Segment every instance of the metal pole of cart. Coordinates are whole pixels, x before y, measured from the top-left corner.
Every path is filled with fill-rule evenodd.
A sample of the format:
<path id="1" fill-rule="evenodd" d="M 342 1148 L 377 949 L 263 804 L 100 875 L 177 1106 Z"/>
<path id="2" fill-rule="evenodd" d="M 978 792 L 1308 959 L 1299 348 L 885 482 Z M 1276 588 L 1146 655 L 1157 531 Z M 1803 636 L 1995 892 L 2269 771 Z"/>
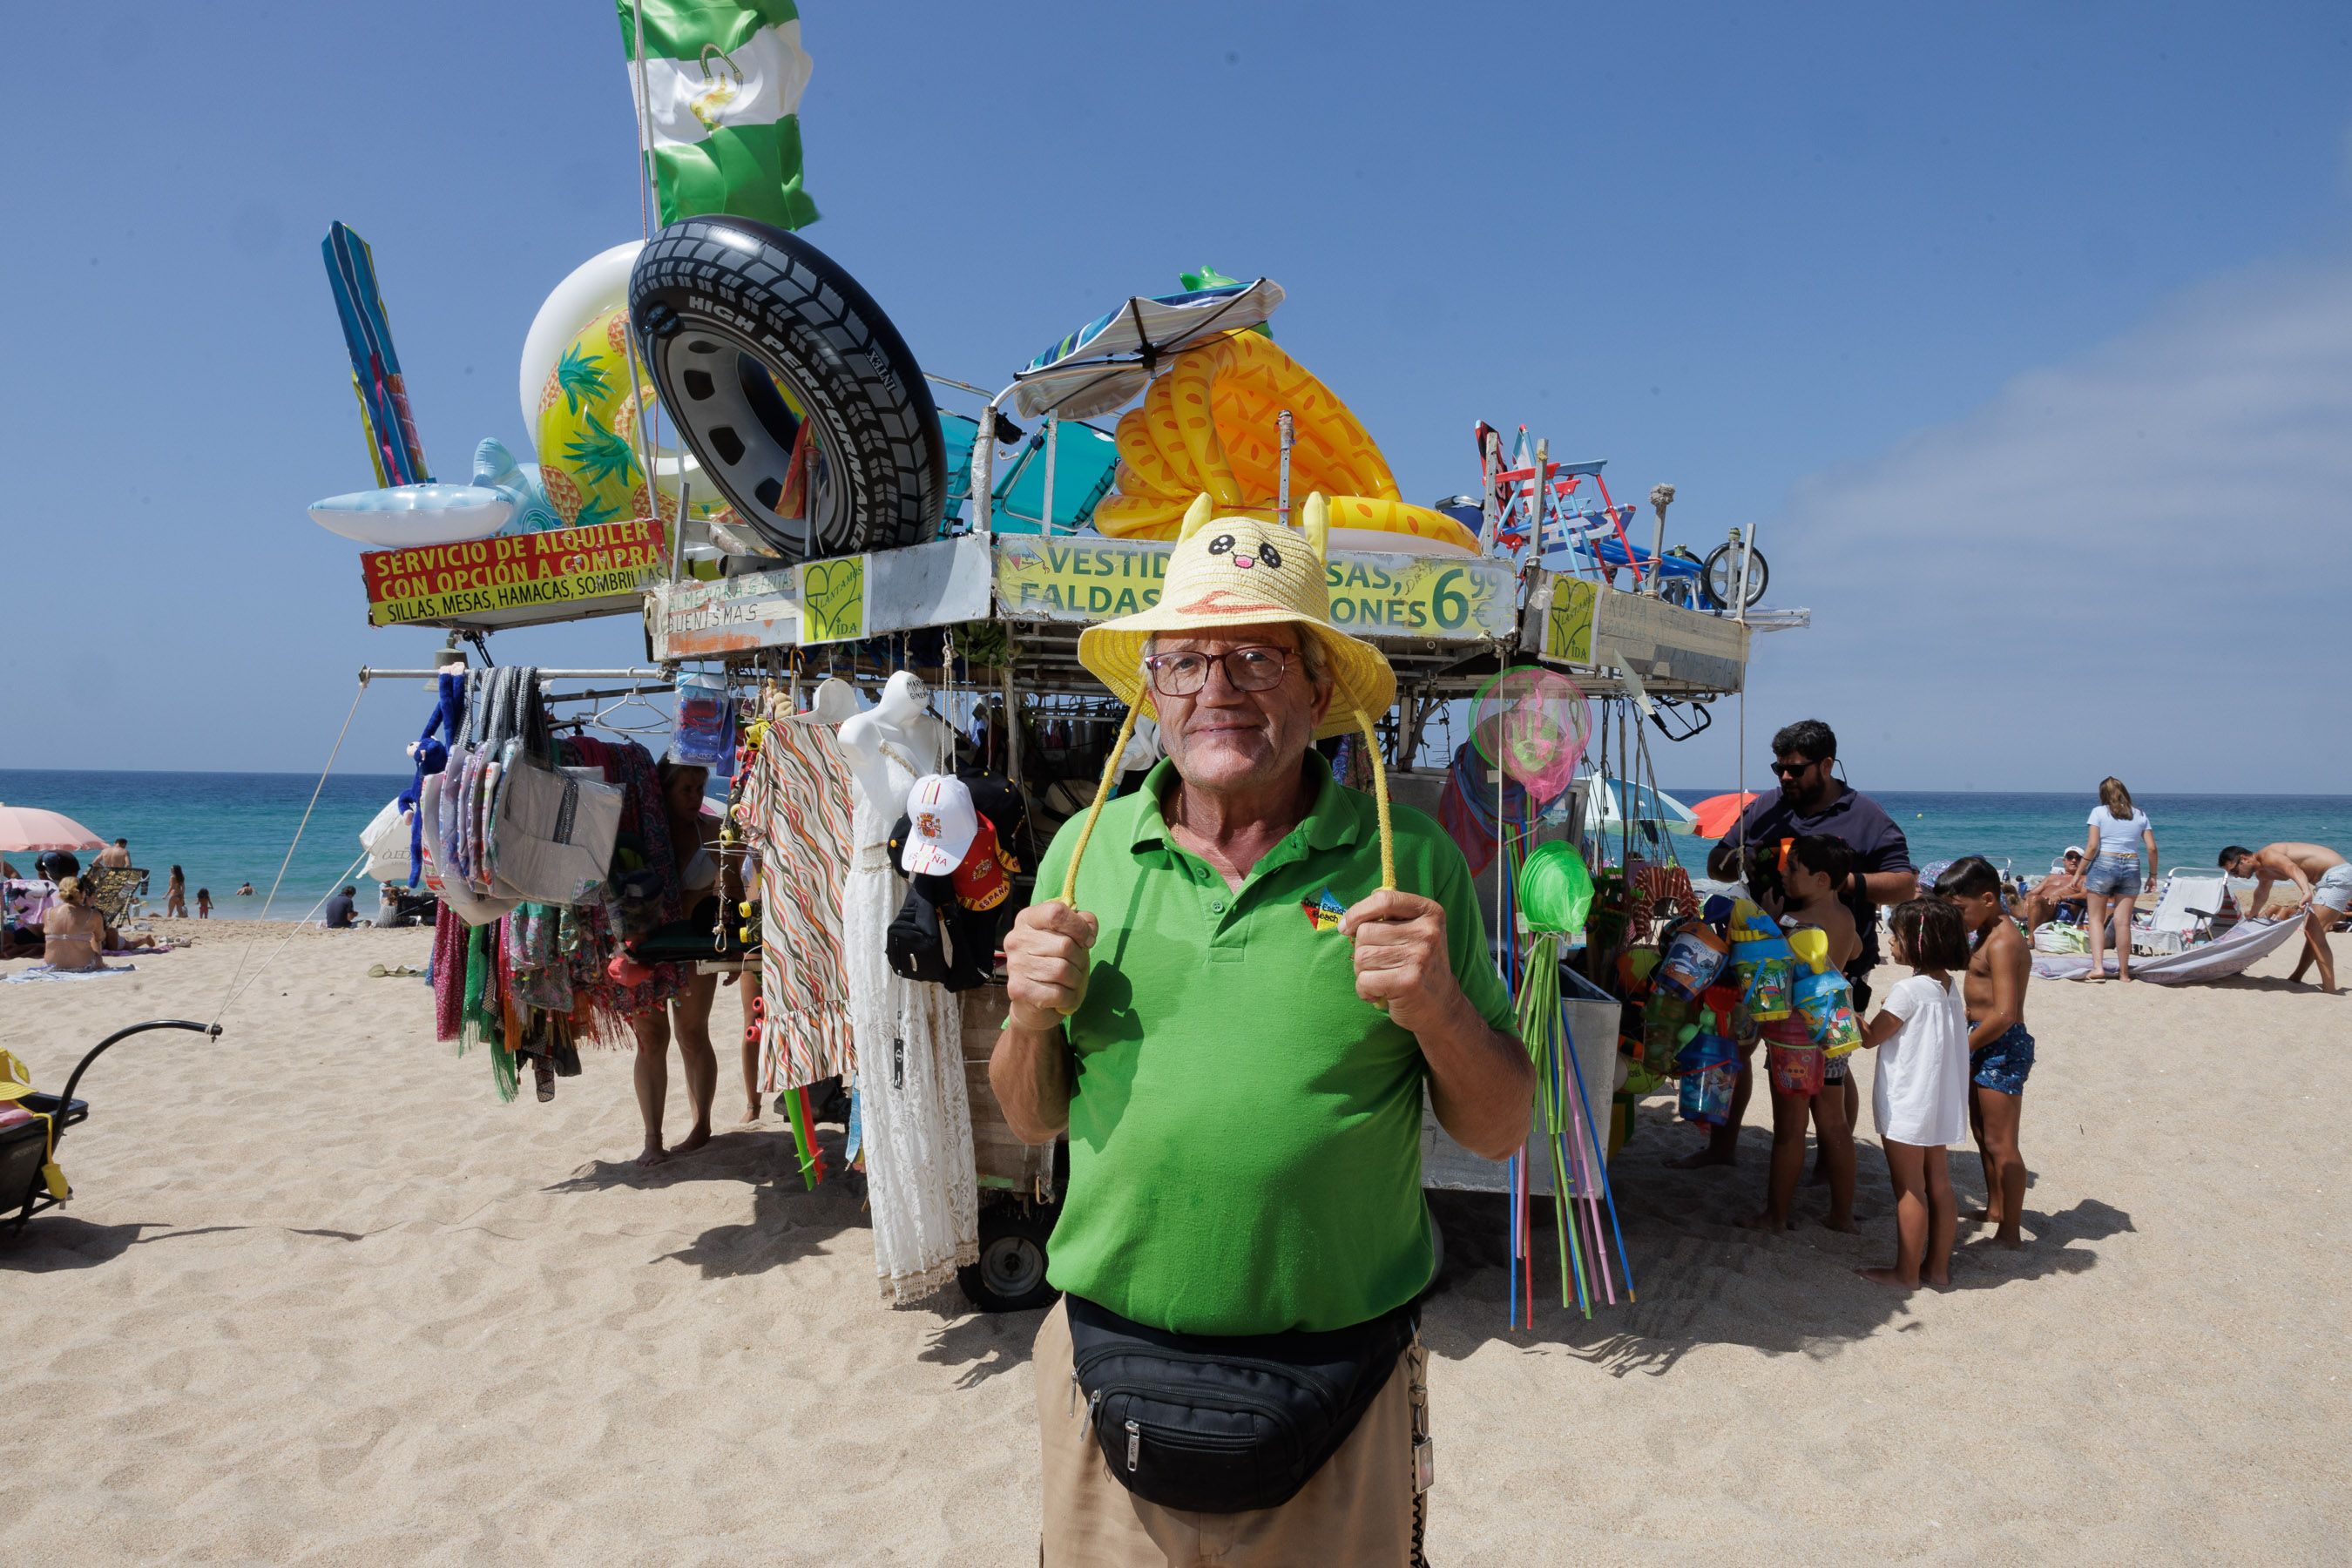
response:
<path id="1" fill-rule="evenodd" d="M 1045 425 L 1045 465 L 1044 491 L 1038 531 L 1050 535 L 1054 531 L 1054 502 L 1058 429 L 1058 414 L 1048 410 Z"/>
<path id="2" fill-rule="evenodd" d="M 1660 483 L 1653 487 L 1649 497 L 1656 516 L 1653 557 L 1647 590 L 1652 596 L 1658 595 L 1663 570 L 1663 555 L 1666 512 L 1675 495 L 1675 486 L 1669 483 Z"/>
<path id="3" fill-rule="evenodd" d="M 1278 521 L 1286 528 L 1291 522 L 1290 481 L 1294 436 L 1294 420 L 1292 412 L 1286 408 L 1277 415 L 1278 440 L 1278 479 L 1277 505 Z"/>

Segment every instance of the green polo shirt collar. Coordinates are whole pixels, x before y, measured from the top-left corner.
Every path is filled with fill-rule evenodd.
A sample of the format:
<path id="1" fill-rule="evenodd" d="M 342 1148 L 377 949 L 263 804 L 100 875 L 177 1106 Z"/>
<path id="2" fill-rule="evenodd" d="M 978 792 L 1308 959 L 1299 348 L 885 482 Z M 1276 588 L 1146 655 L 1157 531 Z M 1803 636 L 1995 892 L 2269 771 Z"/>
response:
<path id="1" fill-rule="evenodd" d="M 1310 751 L 1304 767 L 1315 786 L 1315 797 L 1300 825 L 1260 863 L 1280 863 L 1295 857 L 1283 853 L 1284 847 L 1303 837 L 1305 847 L 1318 852 L 1358 844 L 1367 830 L 1363 816 L 1374 807 L 1369 797 L 1339 786 L 1327 760 Z M 1130 838 L 1129 852 L 1139 853 L 1148 848 L 1176 848 L 1164 815 L 1165 797 L 1178 781 L 1172 762 L 1163 757 L 1148 773 L 1139 793 L 1142 795 Z"/>

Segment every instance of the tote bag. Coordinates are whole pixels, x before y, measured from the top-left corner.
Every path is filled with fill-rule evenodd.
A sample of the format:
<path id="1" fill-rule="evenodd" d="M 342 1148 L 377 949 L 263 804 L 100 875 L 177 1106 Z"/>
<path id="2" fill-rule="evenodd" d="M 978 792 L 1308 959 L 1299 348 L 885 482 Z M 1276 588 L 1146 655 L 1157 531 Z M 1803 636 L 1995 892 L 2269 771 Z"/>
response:
<path id="1" fill-rule="evenodd" d="M 467 886 L 463 879 L 446 871 L 448 863 L 442 837 L 439 806 L 446 773 L 428 774 L 424 782 L 419 805 L 425 855 L 425 882 L 446 907 L 470 926 L 489 924 L 515 908 L 520 900 L 488 897 Z"/>
<path id="2" fill-rule="evenodd" d="M 515 753 L 498 782 L 488 841 L 490 868 L 495 892 L 524 901 L 565 905 L 585 902 L 604 886 L 612 859 L 623 808 L 624 790 L 603 782 L 596 770 L 551 769 Z"/>

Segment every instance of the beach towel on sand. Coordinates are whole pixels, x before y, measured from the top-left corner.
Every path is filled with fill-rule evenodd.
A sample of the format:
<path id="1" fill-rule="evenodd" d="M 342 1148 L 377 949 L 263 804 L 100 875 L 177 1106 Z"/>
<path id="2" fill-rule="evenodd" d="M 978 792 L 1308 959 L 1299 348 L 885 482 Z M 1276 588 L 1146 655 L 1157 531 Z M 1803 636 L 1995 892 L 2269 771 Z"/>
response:
<path id="1" fill-rule="evenodd" d="M 81 970 L 61 970 L 44 963 L 5 977 L 6 983 L 14 984 L 49 981 L 73 981 L 126 974 L 135 972 L 136 966 L 128 964 Z"/>

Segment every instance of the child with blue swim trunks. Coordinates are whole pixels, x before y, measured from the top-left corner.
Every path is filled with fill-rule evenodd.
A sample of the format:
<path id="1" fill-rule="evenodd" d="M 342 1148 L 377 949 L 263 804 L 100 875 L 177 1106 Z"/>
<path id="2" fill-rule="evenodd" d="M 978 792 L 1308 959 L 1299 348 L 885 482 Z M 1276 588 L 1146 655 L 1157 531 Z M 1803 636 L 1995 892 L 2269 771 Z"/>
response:
<path id="1" fill-rule="evenodd" d="M 1980 1217 L 1995 1226 L 1998 1244 L 2012 1250 L 2023 1247 L 2021 1226 L 2028 1175 L 2018 1144 L 2022 1090 L 2034 1061 L 2034 1040 L 2023 1024 L 2022 1003 L 2031 967 L 2031 948 L 2002 906 L 2000 874 L 1983 858 L 1970 855 L 1954 862 L 1936 879 L 1935 893 L 1958 909 L 1972 946 L 1963 995 L 1969 1025 L 1970 1122 L 1983 1165 L 1988 1201 Z"/>

